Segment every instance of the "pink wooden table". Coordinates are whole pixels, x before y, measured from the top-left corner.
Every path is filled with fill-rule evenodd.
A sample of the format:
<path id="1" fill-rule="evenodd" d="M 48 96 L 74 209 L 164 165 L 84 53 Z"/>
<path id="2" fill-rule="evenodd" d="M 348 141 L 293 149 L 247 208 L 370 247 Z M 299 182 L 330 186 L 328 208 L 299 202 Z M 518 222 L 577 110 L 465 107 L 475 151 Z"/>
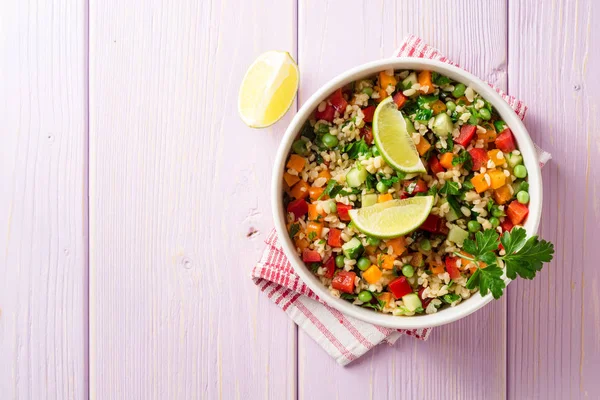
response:
<path id="1" fill-rule="evenodd" d="M 0 8 L 0 399 L 260 399 L 386 399 L 547 399 L 600 399 L 600 269 L 597 252 L 600 235 L 600 102 L 600 3 L 594 0 L 394 1 L 298 0 L 210 1 L 186 0 L 6 0 Z M 347 368 L 339 367 L 278 308 L 262 297 L 247 276 L 272 225 L 268 188 L 274 153 L 286 126 L 298 106 L 324 82 L 353 65 L 387 56 L 407 33 L 418 34 L 472 72 L 524 99 L 530 107 L 526 123 L 535 141 L 553 153 L 553 160 L 543 171 L 545 199 L 541 235 L 556 244 L 556 258 L 534 281 L 512 284 L 505 297 L 464 320 L 435 330 L 427 343 L 404 338 L 393 347 L 379 347 Z M 244 71 L 257 55 L 271 49 L 287 50 L 296 58 L 302 74 L 298 103 L 282 121 L 266 130 L 250 130 L 237 118 L 237 91 Z"/>

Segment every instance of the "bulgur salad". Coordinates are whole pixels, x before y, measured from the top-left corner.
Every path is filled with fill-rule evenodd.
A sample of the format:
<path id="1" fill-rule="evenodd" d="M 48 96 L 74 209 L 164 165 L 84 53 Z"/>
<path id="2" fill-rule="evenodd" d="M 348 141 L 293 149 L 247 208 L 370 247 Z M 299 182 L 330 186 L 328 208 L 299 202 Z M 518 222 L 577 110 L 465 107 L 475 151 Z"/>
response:
<path id="1" fill-rule="evenodd" d="M 454 307 L 478 291 L 500 298 L 505 287 L 503 276 L 531 279 L 553 255 L 553 245 L 535 236 L 528 237 L 522 226 L 528 215 L 529 194 L 526 168 L 511 131 L 492 106 L 469 86 L 432 71 L 387 70 L 367 79 L 362 79 L 338 89 L 319 105 L 294 142 L 285 167 L 283 200 L 287 213 L 287 228 L 297 252 L 305 263 L 334 296 L 376 311 L 401 316 L 436 313 L 441 307 Z M 421 219 L 397 235 L 366 229 L 364 221 L 385 208 L 396 207 L 400 210 L 416 206 L 424 213 Z M 412 168 L 396 161 L 386 149 L 386 141 L 396 141 L 395 133 L 385 135 L 380 131 L 399 128 L 410 144 L 406 154 L 414 152 L 416 163 Z M 401 118 L 393 123 L 384 123 L 385 106 Z M 406 225 L 402 216 L 398 221 L 389 220 L 389 225 Z"/>

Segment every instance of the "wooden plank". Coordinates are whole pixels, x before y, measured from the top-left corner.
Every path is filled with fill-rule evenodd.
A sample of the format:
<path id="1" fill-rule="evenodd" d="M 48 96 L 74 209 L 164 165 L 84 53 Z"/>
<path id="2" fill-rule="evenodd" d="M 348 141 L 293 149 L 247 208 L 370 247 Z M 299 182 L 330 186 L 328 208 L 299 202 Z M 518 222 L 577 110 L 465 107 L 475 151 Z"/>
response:
<path id="1" fill-rule="evenodd" d="M 600 28 L 597 22 L 600 17 L 600 3 L 590 0 L 569 1 L 555 0 L 540 8 L 526 1 L 510 1 L 509 91 L 523 98 L 530 107 L 526 123 L 534 140 L 553 154 L 553 160 L 543 169 L 544 207 L 540 234 L 555 243 L 556 249 L 555 261 L 545 268 L 533 282 L 517 282 L 509 291 L 509 393 L 510 398 L 544 398 L 549 399 L 598 398 L 600 391 L 597 368 L 600 363 L 600 298 L 597 287 L 600 282 L 600 271 L 595 250 L 600 239 L 600 205 L 598 198 L 600 183 L 598 164 L 600 153 L 598 121 L 600 81 L 597 72 L 600 67 L 600 57 L 597 50 L 600 43 Z"/>
<path id="2" fill-rule="evenodd" d="M 293 113 L 271 128 L 255 131 L 244 126 L 237 115 L 237 92 L 244 72 L 257 55 L 267 50 L 280 49 L 295 53 L 295 2 L 265 1 L 228 3 L 217 1 L 139 1 L 125 3 L 115 0 L 90 2 L 90 390 L 92 398 L 183 398 L 283 398 L 295 395 L 295 326 L 279 308 L 261 295 L 248 276 L 264 246 L 263 240 L 272 226 L 269 187 L 273 159 L 280 137 Z"/>
<path id="3" fill-rule="evenodd" d="M 0 143 L 0 225 L 2 229 L 0 236 L 0 362 L 0 397 L 7 399 L 82 399 L 87 395 L 86 371 L 87 283 L 86 195 L 87 135 L 86 106 L 86 71 L 85 0 L 28 1 L 7 0 L 0 7 Z"/>
<path id="4" fill-rule="evenodd" d="M 506 5 L 504 1 L 482 2 L 473 0 L 458 2 L 435 1 L 423 2 L 382 2 L 330 1 L 324 4 L 307 1 L 299 1 L 299 57 L 301 73 L 303 78 L 299 100 L 303 101 L 323 83 L 342 71 L 361 63 L 389 56 L 407 34 L 414 33 L 419 35 L 463 66 L 483 78 L 504 87 L 506 82 Z M 441 328 L 436 328 L 427 342 L 420 342 L 410 338 L 403 338 L 393 347 L 381 346 L 346 368 L 339 367 L 315 342 L 300 331 L 298 344 L 299 398 L 313 398 L 316 386 L 322 398 L 410 398 L 427 399 L 504 398 L 506 385 L 506 301 L 501 299 L 466 319 Z"/>

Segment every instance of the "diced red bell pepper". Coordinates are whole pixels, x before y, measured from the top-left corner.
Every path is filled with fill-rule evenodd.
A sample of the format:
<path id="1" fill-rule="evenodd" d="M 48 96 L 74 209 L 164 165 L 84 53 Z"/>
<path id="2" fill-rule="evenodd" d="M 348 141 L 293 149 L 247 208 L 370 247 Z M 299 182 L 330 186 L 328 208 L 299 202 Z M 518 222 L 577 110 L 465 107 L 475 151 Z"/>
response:
<path id="1" fill-rule="evenodd" d="M 421 230 L 423 230 L 427 231 L 431 233 L 437 233 L 439 230 L 440 223 L 441 219 L 438 215 L 430 214 L 420 227 Z"/>
<path id="2" fill-rule="evenodd" d="M 348 211 L 352 209 L 352 205 L 346 205 L 342 203 L 337 203 L 337 210 L 338 216 L 341 221 L 350 221 L 351 219 L 348 213 Z"/>
<path id="3" fill-rule="evenodd" d="M 318 120 L 324 120 L 330 122 L 334 120 L 335 113 L 335 109 L 334 108 L 331 104 L 328 104 L 322 112 L 317 109 L 315 112 L 315 119 Z"/>
<path id="4" fill-rule="evenodd" d="M 340 247 L 342 246 L 342 242 L 341 235 L 342 231 L 340 229 L 332 228 L 331 228 L 328 234 L 328 245 L 332 247 Z"/>
<path id="5" fill-rule="evenodd" d="M 422 302 L 422 307 L 425 308 L 426 308 L 431 301 L 434 299 L 427 297 L 429 298 L 423 298 L 423 293 L 425 289 L 425 287 L 421 287 L 418 292 L 418 295 Z"/>
<path id="6" fill-rule="evenodd" d="M 314 250 L 311 250 L 307 248 L 303 250 L 302 256 L 303 262 L 308 263 L 321 262 L 321 257 L 318 251 Z"/>
<path id="7" fill-rule="evenodd" d="M 368 123 L 373 121 L 373 118 L 376 107 L 374 106 L 370 106 L 363 109 L 362 110 L 363 115 L 364 113 L 364 119 L 363 117 L 364 122 Z"/>
<path id="8" fill-rule="evenodd" d="M 438 233 L 442 235 L 448 235 L 449 231 L 449 229 L 446 225 L 446 219 L 442 218 L 441 217 L 439 222 L 438 229 Z"/>
<path id="9" fill-rule="evenodd" d="M 426 182 L 421 179 L 416 180 L 418 181 L 405 181 L 403 184 L 404 190 L 410 195 L 414 195 L 418 193 L 428 192 L 428 187 L 426 183 Z"/>
<path id="10" fill-rule="evenodd" d="M 389 283 L 388 287 L 395 299 L 401 299 L 404 295 L 409 294 L 413 292 L 413 290 L 410 284 L 405 276 L 401 276 L 394 280 Z"/>
<path id="11" fill-rule="evenodd" d="M 354 284 L 356 276 L 356 273 L 349 271 L 345 271 L 341 270 L 333 278 L 332 283 L 332 287 L 343 292 L 348 293 L 354 293 Z"/>
<path id="12" fill-rule="evenodd" d="M 446 257 L 445 261 L 446 269 L 449 274 L 450 278 L 454 280 L 460 278 L 461 274 L 458 268 L 457 263 L 460 259 L 457 257 Z"/>
<path id="13" fill-rule="evenodd" d="M 333 278 L 335 270 L 335 256 L 331 256 L 324 262 L 323 267 L 325 270 L 325 277 L 330 279 Z"/>
<path id="14" fill-rule="evenodd" d="M 509 218 L 505 218 L 504 220 L 500 225 L 503 231 L 511 231 L 514 225 L 512 223 Z"/>
<path id="15" fill-rule="evenodd" d="M 459 136 L 455 139 L 454 138 L 454 142 L 466 148 L 470 142 L 471 142 L 475 135 L 476 131 L 476 126 L 470 125 L 463 125 L 461 128 Z"/>
<path id="16" fill-rule="evenodd" d="M 365 141 L 368 145 L 372 145 L 373 141 L 373 137 L 372 130 L 370 127 L 366 126 L 360 129 L 360 135 Z"/>
<path id="17" fill-rule="evenodd" d="M 343 96 L 342 90 L 341 88 L 337 90 L 330 96 L 329 100 L 331 104 L 340 114 L 344 114 L 345 111 L 348 104 L 348 103 Z"/>
<path id="18" fill-rule="evenodd" d="M 397 105 L 398 109 L 401 109 L 404 105 L 406 102 L 406 97 L 401 93 L 403 92 L 398 92 L 393 96 L 393 100 L 396 105 Z"/>
<path id="19" fill-rule="evenodd" d="M 528 214 L 528 206 L 517 201 L 517 200 L 513 200 L 506 209 L 506 213 L 513 225 L 520 225 L 524 220 Z"/>
<path id="20" fill-rule="evenodd" d="M 505 153 L 509 153 L 516 149 L 516 145 L 512 131 L 508 128 L 506 128 L 498 135 L 495 141 L 495 144 L 498 149 Z"/>
<path id="21" fill-rule="evenodd" d="M 441 164 L 439 160 L 436 155 L 431 155 L 430 159 L 429 160 L 429 165 L 432 172 L 432 173 L 436 174 L 445 171 L 445 169 Z"/>
<path id="22" fill-rule="evenodd" d="M 290 212 L 294 214 L 296 220 L 300 218 L 308 213 L 308 203 L 302 198 L 300 198 L 289 203 L 287 207 L 287 212 L 289 213 Z"/>
<path id="23" fill-rule="evenodd" d="M 481 167 L 485 167 L 489 158 L 487 153 L 484 149 L 480 148 L 472 148 L 472 149 L 468 151 L 471 156 L 473 165 L 473 171 L 478 171 Z"/>

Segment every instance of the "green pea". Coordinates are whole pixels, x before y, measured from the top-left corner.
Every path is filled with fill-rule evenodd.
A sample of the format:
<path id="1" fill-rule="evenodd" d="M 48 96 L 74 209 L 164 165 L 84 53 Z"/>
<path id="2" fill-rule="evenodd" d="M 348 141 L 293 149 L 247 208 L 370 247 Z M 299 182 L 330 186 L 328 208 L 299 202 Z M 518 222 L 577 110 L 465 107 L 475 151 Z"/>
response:
<path id="1" fill-rule="evenodd" d="M 468 121 L 469 124 L 472 125 L 479 125 L 480 121 L 480 119 L 474 115 L 471 115 Z"/>
<path id="2" fill-rule="evenodd" d="M 326 124 L 322 123 L 318 125 L 317 132 L 321 134 L 325 134 L 329 133 L 330 129 Z"/>
<path id="3" fill-rule="evenodd" d="M 460 83 L 456 85 L 452 93 L 452 95 L 456 98 L 458 98 L 464 95 L 466 90 L 466 86 L 464 84 Z"/>
<path id="4" fill-rule="evenodd" d="M 306 141 L 302 139 L 301 139 L 294 141 L 292 145 L 292 150 L 296 153 L 304 156 L 308 154 L 309 152 Z"/>
<path id="5" fill-rule="evenodd" d="M 517 194 L 517 201 L 522 204 L 526 204 L 529 202 L 530 198 L 528 192 L 524 191 L 519 191 Z"/>
<path id="6" fill-rule="evenodd" d="M 364 303 L 369 302 L 371 301 L 373 296 L 372 296 L 371 292 L 370 292 L 366 290 L 362 290 L 358 295 L 358 299 L 362 302 Z"/>
<path id="7" fill-rule="evenodd" d="M 408 278 L 412 277 L 414 274 L 414 269 L 412 265 L 408 264 L 407 264 L 402 267 L 402 274 Z"/>
<path id="8" fill-rule="evenodd" d="M 456 105 L 454 102 L 450 101 L 449 100 L 446 104 L 447 109 L 453 112 L 455 111 L 457 106 Z"/>
<path id="9" fill-rule="evenodd" d="M 483 108 L 479 110 L 479 115 L 480 115 L 482 119 L 487 120 L 491 119 L 491 114 L 489 110 L 485 108 Z"/>
<path id="10" fill-rule="evenodd" d="M 364 271 L 368 269 L 371 265 L 371 263 L 369 259 L 365 257 L 361 257 L 357 262 L 357 265 L 360 270 Z"/>
<path id="11" fill-rule="evenodd" d="M 372 146 L 371 151 L 373 155 L 374 157 L 375 155 L 375 157 L 380 155 L 379 149 L 375 146 Z"/>
<path id="12" fill-rule="evenodd" d="M 367 237 L 367 244 L 370 246 L 378 246 L 381 242 L 381 240 L 377 238 L 371 237 Z"/>
<path id="13" fill-rule="evenodd" d="M 370 96 L 373 94 L 373 88 L 369 87 L 366 87 L 362 89 L 362 93 L 366 94 Z"/>
<path id="14" fill-rule="evenodd" d="M 491 214 L 495 217 L 499 218 L 500 217 L 505 216 L 505 213 L 497 207 L 494 207 L 492 210 Z"/>
<path id="15" fill-rule="evenodd" d="M 326 147 L 331 149 L 338 145 L 339 142 L 337 137 L 328 133 L 321 138 L 322 142 Z"/>
<path id="16" fill-rule="evenodd" d="M 524 191 L 528 192 L 529 188 L 529 183 L 527 181 L 523 181 L 520 183 L 519 190 L 520 191 Z"/>
<path id="17" fill-rule="evenodd" d="M 527 175 L 527 170 L 525 166 L 523 165 L 518 165 L 514 167 L 514 175 L 518 178 L 525 178 Z"/>
<path id="18" fill-rule="evenodd" d="M 376 186 L 377 191 L 381 193 L 388 193 L 386 192 L 390 189 L 389 188 L 386 184 L 382 182 L 378 182 Z"/>
<path id="19" fill-rule="evenodd" d="M 495 217 L 491 217 L 489 220 L 489 221 L 493 228 L 494 228 L 498 227 L 500 223 L 499 219 Z"/>
<path id="20" fill-rule="evenodd" d="M 473 233 L 474 233 L 480 230 L 481 228 L 481 224 L 478 222 L 474 220 L 472 220 L 468 222 L 467 226 L 469 231 Z"/>
<path id="21" fill-rule="evenodd" d="M 432 247 L 430 241 L 427 239 L 425 238 L 420 241 L 420 246 L 422 250 L 426 251 L 430 251 Z"/>
<path id="22" fill-rule="evenodd" d="M 339 255 L 335 257 L 335 263 L 337 268 L 343 268 L 345 264 L 345 259 L 343 255 Z"/>

